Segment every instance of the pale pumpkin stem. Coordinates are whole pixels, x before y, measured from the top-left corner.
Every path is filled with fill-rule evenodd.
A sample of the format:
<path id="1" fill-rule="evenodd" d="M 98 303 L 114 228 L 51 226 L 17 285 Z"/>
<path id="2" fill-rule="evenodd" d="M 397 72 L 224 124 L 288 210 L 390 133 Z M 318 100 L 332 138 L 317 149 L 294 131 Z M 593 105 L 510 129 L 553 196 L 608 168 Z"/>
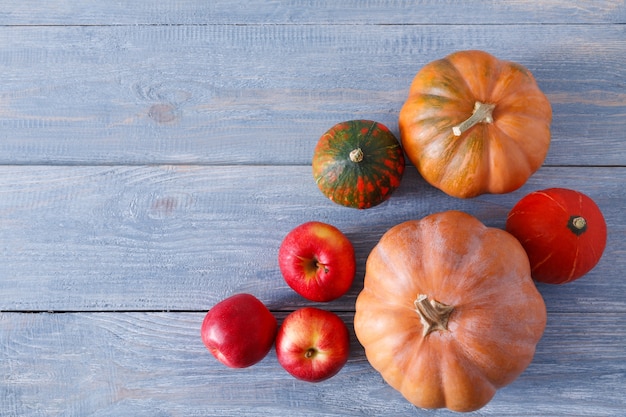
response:
<path id="1" fill-rule="evenodd" d="M 414 302 L 415 307 L 418 314 L 423 325 L 423 337 L 436 330 L 447 330 L 448 321 L 454 307 L 446 305 L 435 300 L 429 299 L 427 295 L 420 294 Z"/>
<path id="2" fill-rule="evenodd" d="M 357 148 L 353 150 L 352 150 L 349 155 L 350 160 L 355 163 L 358 163 L 362 161 L 364 157 L 364 154 L 361 148 Z"/>
<path id="3" fill-rule="evenodd" d="M 476 101 L 473 112 L 471 116 L 467 119 L 458 125 L 452 128 L 454 136 L 459 136 L 466 131 L 475 125 L 482 122 L 487 123 L 493 123 L 493 118 L 492 113 L 495 107 L 495 104 L 487 104 Z"/>

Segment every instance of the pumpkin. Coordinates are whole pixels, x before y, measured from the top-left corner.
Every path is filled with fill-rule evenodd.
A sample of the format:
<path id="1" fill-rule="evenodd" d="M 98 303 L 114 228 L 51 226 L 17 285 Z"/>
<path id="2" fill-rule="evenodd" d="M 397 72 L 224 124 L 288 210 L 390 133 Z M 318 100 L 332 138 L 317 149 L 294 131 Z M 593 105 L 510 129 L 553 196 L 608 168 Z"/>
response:
<path id="1" fill-rule="evenodd" d="M 321 192 L 334 202 L 352 208 L 365 209 L 378 205 L 389 198 L 391 194 L 400 184 L 404 171 L 405 164 L 404 155 L 399 141 L 387 127 L 377 122 L 366 120 L 352 120 L 336 124 L 322 135 L 315 148 L 312 165 L 314 178 Z"/>
<path id="2" fill-rule="evenodd" d="M 551 188 L 532 192 L 522 198 L 509 212 L 506 223 L 506 230 L 519 239 L 530 260 L 532 275 L 536 281 L 553 284 L 564 284 L 575 280 L 587 274 L 599 261 L 606 246 L 607 226 L 601 211 L 595 202 L 588 196 L 575 190 L 560 188 Z"/>
<path id="3" fill-rule="evenodd" d="M 399 123 L 401 142 L 407 156 L 427 182 L 454 197 L 468 198 L 487 193 L 497 194 L 510 192 L 522 186 L 542 164 L 549 149 L 552 112 L 549 101 L 539 88 L 532 74 L 520 64 L 500 60 L 486 52 L 473 50 L 457 52 L 428 64 L 417 73 L 411 84 L 407 99 L 400 110 Z"/>
<path id="4" fill-rule="evenodd" d="M 456 411 L 472 411 L 480 408 L 491 400 L 497 389 L 514 381 L 529 366 L 546 324 L 546 306 L 530 275 L 529 261 L 519 242 L 504 230 L 487 227 L 471 215 L 458 211 L 446 211 L 396 225 L 386 232 L 368 256 L 363 288 L 357 298 L 354 325 L 357 338 L 364 347 L 367 359 L 389 385 L 399 391 L 411 403 L 422 408 L 446 408 Z"/>

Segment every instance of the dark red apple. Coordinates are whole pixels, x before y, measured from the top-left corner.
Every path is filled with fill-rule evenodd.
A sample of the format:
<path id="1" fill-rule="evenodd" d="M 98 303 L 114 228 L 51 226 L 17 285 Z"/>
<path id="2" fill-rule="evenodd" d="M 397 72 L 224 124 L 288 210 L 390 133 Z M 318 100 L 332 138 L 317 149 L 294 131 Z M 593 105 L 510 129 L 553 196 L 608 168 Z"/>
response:
<path id="1" fill-rule="evenodd" d="M 297 379 L 310 382 L 319 382 L 327 379 L 338 373 L 348 360 L 350 347 L 350 337 L 347 327 L 341 318 L 332 312 L 313 307 L 305 307 L 293 312 L 286 317 L 278 331 L 276 339 L 276 348 L 277 358 L 282 367 Z"/>
<path id="2" fill-rule="evenodd" d="M 287 284 L 297 293 L 311 301 L 322 302 L 330 301 L 343 295 L 349 290 L 355 277 L 356 267 L 355 252 L 351 242 L 337 227 L 317 221 L 312 221 L 300 225 L 288 233 L 280 246 L 278 256 L 280 270 Z"/>
<path id="3" fill-rule="evenodd" d="M 204 319 L 201 328 L 202 341 L 210 352 L 223 364 L 232 368 L 243 368 L 248 367 L 262 360 L 272 348 L 277 331 L 277 319 L 261 301 L 251 294 L 241 293 L 222 300 L 209 310 Z"/>

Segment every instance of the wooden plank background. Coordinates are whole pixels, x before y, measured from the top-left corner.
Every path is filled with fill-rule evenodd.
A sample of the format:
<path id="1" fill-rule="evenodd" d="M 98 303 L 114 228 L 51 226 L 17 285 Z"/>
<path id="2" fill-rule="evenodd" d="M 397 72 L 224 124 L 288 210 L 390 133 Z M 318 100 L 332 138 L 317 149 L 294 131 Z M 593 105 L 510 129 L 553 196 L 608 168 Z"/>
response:
<path id="1" fill-rule="evenodd" d="M 368 118 L 379 121 L 397 132 L 397 114 L 406 97 L 411 79 L 424 64 L 459 49 L 484 49 L 500 57 L 522 63 L 532 71 L 554 107 L 553 143 L 546 165 L 625 165 L 626 154 L 603 150 L 620 145 L 623 136 L 614 134 L 622 127 L 625 97 L 620 85 L 626 77 L 625 25 L 290 25 L 227 25 L 73 26 L 0 26 L 0 69 L 12 87 L 0 96 L 1 135 L 0 162 L 7 164 L 143 164 L 148 163 L 209 164 L 309 164 L 316 139 L 339 119 Z"/>
<path id="2" fill-rule="evenodd" d="M 350 362 L 337 376 L 319 385 L 296 381 L 279 367 L 274 353 L 250 369 L 231 371 L 216 362 L 202 345 L 198 331 L 205 312 L 221 299 L 237 292 L 253 292 L 281 319 L 293 309 L 309 304 L 286 286 L 277 267 L 277 249 L 286 232 L 307 219 L 335 224 L 351 238 L 357 251 L 357 279 L 346 297 L 320 306 L 339 313 L 352 330 L 354 301 L 362 285 L 365 258 L 389 226 L 447 208 L 467 211 L 491 226 L 500 228 L 513 204 L 531 190 L 557 186 L 577 189 L 591 196 L 604 212 L 610 232 L 604 258 L 587 277 L 566 286 L 538 285 L 549 311 L 548 326 L 530 368 L 474 416 L 626 416 L 626 282 L 626 199 L 623 192 L 626 179 L 626 3 L 622 1 L 399 1 L 390 0 L 342 1 L 195 0 L 150 2 L 0 0 L 0 355 L 0 416 L 337 416 L 352 415 L 453 416 L 454 412 L 417 410 L 387 385 L 369 365 L 353 333 Z M 397 133 L 397 116 L 415 72 L 428 62 L 460 49 L 482 49 L 531 69 L 553 106 L 552 144 L 544 166 L 521 189 L 506 195 L 488 195 L 465 201 L 448 197 L 424 182 L 410 166 L 401 186 L 386 204 L 361 212 L 334 205 L 316 189 L 309 164 L 319 135 L 339 121 L 365 117 L 384 123 Z"/>

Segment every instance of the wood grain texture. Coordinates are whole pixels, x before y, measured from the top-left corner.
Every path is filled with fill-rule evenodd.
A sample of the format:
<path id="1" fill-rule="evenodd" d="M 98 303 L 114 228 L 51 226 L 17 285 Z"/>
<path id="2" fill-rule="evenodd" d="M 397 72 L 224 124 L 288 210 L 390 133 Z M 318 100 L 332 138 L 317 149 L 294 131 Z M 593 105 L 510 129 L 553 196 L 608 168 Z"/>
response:
<path id="1" fill-rule="evenodd" d="M 380 121 L 398 135 L 397 118 L 415 73 L 425 64 L 459 49 L 482 49 L 529 67 L 553 105 L 552 143 L 546 165 L 626 165 L 623 124 L 626 107 L 626 27 L 622 25 L 371 25 L 234 25 L 158 26 L 36 26 L 0 27 L 0 71 L 4 77 L 0 92 L 0 164 L 157 164 L 162 163 L 227 164 L 310 164 L 315 143 L 328 128 L 340 121 L 362 118 Z"/>
<path id="2" fill-rule="evenodd" d="M 140 313 L 18 314 L 0 314 L 0 386 L 3 414 L 27 417 L 56 415 L 137 416 L 265 416 L 272 415 L 307 416 L 455 416 L 453 412 L 420 410 L 412 406 L 384 382 L 368 363 L 363 350 L 353 334 L 352 313 L 340 313 L 352 334 L 350 359 L 347 365 L 332 379 L 316 385 L 295 380 L 279 366 L 274 350 L 258 364 L 244 370 L 231 370 L 218 363 L 203 346 L 199 336 L 203 313 Z M 618 393 L 626 391 L 626 333 L 619 314 L 579 314 L 556 313 L 549 316 L 547 328 L 529 368 L 512 384 L 500 390 L 486 407 L 467 416 L 497 417 L 540 416 L 615 417 L 626 413 L 626 398 Z M 276 315 L 282 321 L 284 313 Z"/>
<path id="3" fill-rule="evenodd" d="M 626 415 L 626 295 L 626 214 L 626 66 L 626 3 L 622 0 L 577 1 L 335 0 L 186 0 L 140 1 L 0 0 L 0 361 L 0 417 L 99 416 L 446 416 L 458 414 L 415 409 L 384 382 L 368 363 L 353 333 L 350 362 L 336 377 L 317 385 L 296 381 L 280 368 L 274 352 L 254 367 L 237 371 L 224 368 L 202 346 L 199 330 L 204 313 L 225 296 L 244 291 L 259 296 L 279 318 L 308 303 L 285 285 L 277 266 L 277 248 L 287 232 L 306 220 L 320 220 L 339 226 L 355 244 L 359 266 L 354 286 L 344 298 L 319 306 L 339 313 L 352 331 L 354 301 L 361 288 L 366 257 L 383 233 L 397 223 L 447 209 L 465 210 L 492 227 L 503 227 L 508 210 L 527 192 L 558 186 L 578 189 L 594 199 L 605 215 L 609 231 L 607 248 L 600 263 L 586 277 L 565 286 L 538 285 L 548 307 L 548 324 L 532 364 L 517 381 L 500 391 L 492 402 L 471 417 L 610 417 Z M 361 212 L 331 203 L 316 188 L 310 168 L 313 149 L 320 135 L 336 122 L 358 118 L 374 119 L 397 131 L 397 117 L 415 73 L 425 64 L 460 49 L 481 49 L 528 66 L 553 105 L 552 144 L 545 164 L 521 190 L 505 195 L 489 195 L 470 200 L 453 199 L 426 184 L 411 166 L 389 202 Z"/>
<path id="4" fill-rule="evenodd" d="M 262 0 L 215 0 L 204 2 L 185 0 L 154 2 L 142 1 L 130 3 L 124 2 L 100 2 L 93 0 L 77 2 L 69 0 L 51 0 L 43 4 L 36 0 L 1 1 L 0 25 L 116 25 L 161 24 L 309 24 L 313 23 L 336 24 L 448 24 L 561 23 L 626 23 L 626 6 L 622 0 L 577 1 L 555 0 L 538 2 L 526 0 L 489 1 L 485 0 L 445 1 L 431 0 L 413 1 L 391 0 L 346 0 L 339 2 L 331 0 L 290 0 L 281 2 Z"/>
<path id="5" fill-rule="evenodd" d="M 304 304 L 284 283 L 277 266 L 277 250 L 284 236 L 295 226 L 309 220 L 325 221 L 339 227 L 354 242 L 358 264 L 357 279 L 350 294 L 332 304 L 336 309 L 351 310 L 361 285 L 366 257 L 383 233 L 393 225 L 437 211 L 460 209 L 474 215 L 490 226 L 502 228 L 508 212 L 521 197 L 532 190 L 554 186 L 578 189 L 592 197 L 604 213 L 609 227 L 609 241 L 604 257 L 588 277 L 568 286 L 542 288 L 549 300 L 549 309 L 557 311 L 626 311 L 626 304 L 622 295 L 626 289 L 621 273 L 626 267 L 622 244 L 626 235 L 626 199 L 622 189 L 626 179 L 626 168 L 542 168 L 521 190 L 505 195 L 489 195 L 470 200 L 454 199 L 427 185 L 412 168 L 408 169 L 401 185 L 388 202 L 368 210 L 351 209 L 332 203 L 317 189 L 309 166 L 246 166 L 34 167 L 0 167 L 0 215 L 2 219 L 0 234 L 3 279 L 0 283 L 0 310 L 26 311 L 129 310 L 202 310 L 234 292 L 251 291 L 274 309 L 290 309 Z"/>

